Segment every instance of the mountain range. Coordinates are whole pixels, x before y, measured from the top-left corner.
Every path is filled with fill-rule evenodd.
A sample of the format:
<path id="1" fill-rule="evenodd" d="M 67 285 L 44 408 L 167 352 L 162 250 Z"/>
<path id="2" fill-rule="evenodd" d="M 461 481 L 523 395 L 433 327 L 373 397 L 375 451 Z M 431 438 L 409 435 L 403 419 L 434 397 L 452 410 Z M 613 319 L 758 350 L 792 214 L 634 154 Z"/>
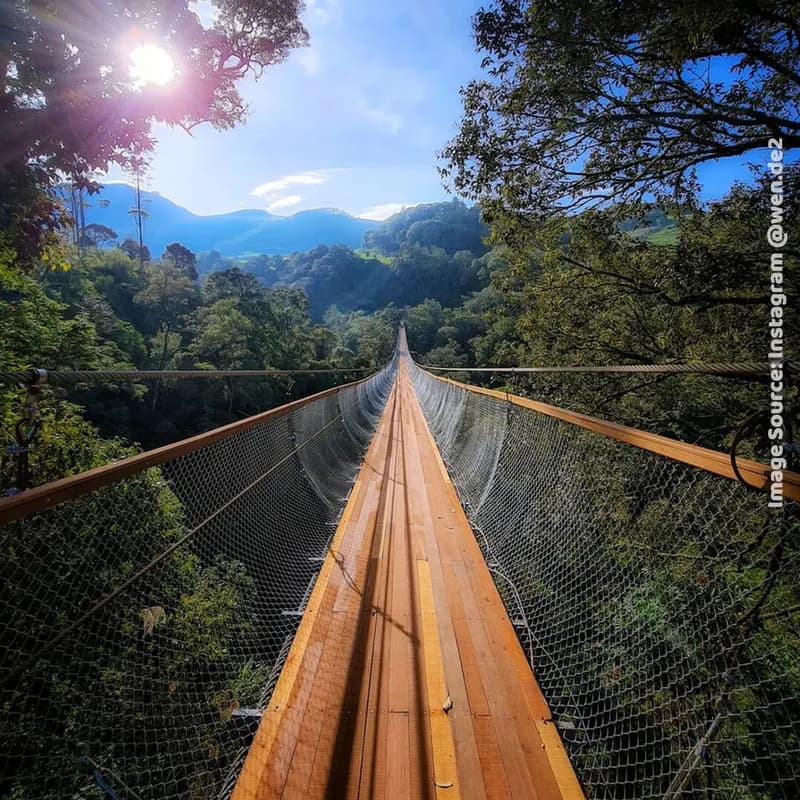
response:
<path id="1" fill-rule="evenodd" d="M 332 245 L 341 244 L 356 248 L 360 247 L 365 233 L 379 226 L 379 222 L 355 217 L 336 209 L 318 209 L 302 211 L 286 217 L 271 214 L 263 210 L 252 209 L 207 216 L 197 215 L 155 192 L 141 191 L 142 207 L 144 213 L 144 240 L 154 257 L 158 257 L 170 242 L 179 242 L 195 252 L 215 250 L 224 256 L 243 256 L 256 253 L 281 255 L 308 250 L 321 244 Z M 135 188 L 127 184 L 115 183 L 103 186 L 99 193 L 86 197 L 85 222 L 106 225 L 118 234 L 118 243 L 127 237 L 137 239 Z"/>

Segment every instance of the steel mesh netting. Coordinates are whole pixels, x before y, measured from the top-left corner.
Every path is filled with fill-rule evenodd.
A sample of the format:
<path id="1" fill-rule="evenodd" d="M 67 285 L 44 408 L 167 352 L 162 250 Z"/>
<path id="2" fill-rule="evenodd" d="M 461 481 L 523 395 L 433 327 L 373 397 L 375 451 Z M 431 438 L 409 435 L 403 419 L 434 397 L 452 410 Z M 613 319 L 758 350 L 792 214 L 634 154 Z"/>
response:
<path id="1" fill-rule="evenodd" d="M 344 503 L 386 400 L 395 372 L 392 364 L 377 375 L 166 462 L 1 527 L 0 597 L 2 601 L 0 668 L 0 797 L 22 800 L 52 798 L 219 798 L 228 797 L 275 683 Z"/>
<path id="2" fill-rule="evenodd" d="M 421 404 L 567 748 L 587 795 L 593 798 L 720 798 L 746 800 L 800 797 L 800 573 L 797 551 L 800 531 L 794 502 L 779 516 L 767 509 L 767 497 L 732 481 L 498 399 L 446 384 L 411 364 L 410 369 Z"/>

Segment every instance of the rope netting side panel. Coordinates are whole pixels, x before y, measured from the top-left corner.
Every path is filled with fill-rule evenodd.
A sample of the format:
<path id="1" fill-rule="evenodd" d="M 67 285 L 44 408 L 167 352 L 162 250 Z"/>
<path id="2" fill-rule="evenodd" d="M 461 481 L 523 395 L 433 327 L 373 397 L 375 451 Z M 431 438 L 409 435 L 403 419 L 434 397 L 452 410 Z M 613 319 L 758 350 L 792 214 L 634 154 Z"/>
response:
<path id="1" fill-rule="evenodd" d="M 790 501 L 778 516 L 767 508 L 767 497 L 738 483 L 519 406 L 445 383 L 411 364 L 410 370 L 424 411 L 582 783 L 589 797 L 625 800 L 637 798 L 755 800 L 800 798 L 800 529 L 796 504 Z"/>
<path id="2" fill-rule="evenodd" d="M 326 395 L 161 464 L 0 527 L 0 641 L 0 797 L 18 800 L 78 798 L 224 798 L 229 795 L 285 658 L 335 526 L 391 388 L 394 365 L 365 381 Z"/>

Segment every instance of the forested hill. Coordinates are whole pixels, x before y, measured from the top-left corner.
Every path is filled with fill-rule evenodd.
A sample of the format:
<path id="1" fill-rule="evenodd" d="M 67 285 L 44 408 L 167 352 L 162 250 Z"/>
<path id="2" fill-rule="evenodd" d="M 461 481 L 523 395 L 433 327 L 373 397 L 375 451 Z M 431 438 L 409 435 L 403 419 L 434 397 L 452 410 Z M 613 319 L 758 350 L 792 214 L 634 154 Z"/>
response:
<path id="1" fill-rule="evenodd" d="M 144 224 L 144 242 L 152 252 L 161 253 L 170 242 L 178 241 L 195 252 L 215 250 L 226 256 L 237 256 L 254 253 L 285 254 L 310 249 L 321 244 L 359 246 L 365 233 L 378 225 L 375 221 L 357 218 L 336 209 L 313 209 L 284 217 L 270 214 L 264 210 L 248 209 L 224 214 L 205 216 L 195 214 L 157 193 L 141 191 L 141 202 Z M 82 194 L 78 202 L 82 205 L 85 225 L 102 225 L 114 231 L 120 240 L 129 236 L 137 240 L 136 195 L 134 187 L 124 184 L 106 184 L 94 195 Z M 65 185 L 60 189 L 69 206 L 74 204 Z"/>
<path id="2" fill-rule="evenodd" d="M 242 258 L 226 258 L 216 250 L 199 254 L 197 264 L 200 275 L 237 267 L 256 276 L 265 286 L 301 288 L 308 298 L 313 319 L 320 322 L 330 308 L 340 312 L 366 311 L 370 312 L 389 307 L 415 306 L 428 298 L 448 308 L 459 306 L 467 296 L 488 287 L 491 275 L 501 262 L 499 251 L 492 254 L 486 242 L 489 231 L 481 218 L 479 205 L 469 206 L 457 200 L 418 205 L 394 215 L 364 234 L 362 248 L 340 244 L 322 245 L 286 256 L 263 254 Z M 678 236 L 675 221 L 658 208 L 649 208 L 641 217 L 622 220 L 618 230 L 636 241 L 651 241 L 656 244 L 674 244 Z"/>
<path id="3" fill-rule="evenodd" d="M 313 318 L 320 321 L 328 309 L 334 307 L 340 311 L 372 311 L 389 306 L 415 305 L 426 299 L 433 299 L 448 307 L 459 305 L 463 297 L 486 286 L 489 279 L 488 248 L 483 241 L 488 231 L 481 221 L 478 206 L 470 207 L 458 201 L 419 205 L 398 213 L 365 235 L 363 248 L 357 249 L 343 245 L 323 245 L 285 257 L 262 254 L 243 259 L 226 259 L 215 251 L 200 254 L 197 264 L 201 275 L 237 266 L 255 275 L 264 285 L 302 289 L 308 297 Z"/>

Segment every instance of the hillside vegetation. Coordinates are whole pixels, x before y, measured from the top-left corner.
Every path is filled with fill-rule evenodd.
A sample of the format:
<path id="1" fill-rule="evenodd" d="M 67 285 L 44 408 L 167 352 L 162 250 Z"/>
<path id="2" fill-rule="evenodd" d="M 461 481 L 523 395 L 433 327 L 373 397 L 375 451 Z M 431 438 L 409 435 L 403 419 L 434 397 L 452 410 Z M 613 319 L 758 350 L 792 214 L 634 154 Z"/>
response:
<path id="1" fill-rule="evenodd" d="M 238 266 L 257 277 L 267 286 L 301 288 L 308 298 L 312 317 L 319 322 L 331 306 L 340 311 L 372 311 L 389 306 L 414 305 L 430 298 L 446 306 L 458 306 L 463 297 L 486 286 L 489 275 L 486 254 L 488 249 L 483 240 L 488 231 L 481 221 L 479 209 L 453 200 L 448 203 L 426 204 L 399 213 L 365 235 L 362 250 L 343 245 L 321 246 L 284 257 L 260 255 L 242 259 L 225 259 L 217 252 L 202 253 L 198 258 L 198 269 L 203 274 Z"/>

